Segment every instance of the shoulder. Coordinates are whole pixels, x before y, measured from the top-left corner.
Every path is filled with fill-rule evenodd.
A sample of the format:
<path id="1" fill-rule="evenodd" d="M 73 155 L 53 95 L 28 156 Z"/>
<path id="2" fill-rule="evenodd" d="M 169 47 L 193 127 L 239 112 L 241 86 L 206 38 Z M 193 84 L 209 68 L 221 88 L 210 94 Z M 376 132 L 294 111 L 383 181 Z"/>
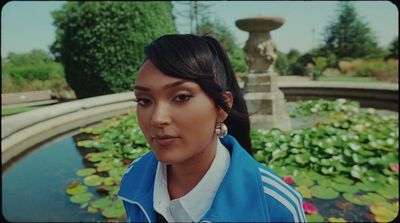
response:
<path id="1" fill-rule="evenodd" d="M 262 189 L 264 193 L 268 211 L 271 221 L 296 222 L 306 222 L 302 205 L 302 197 L 300 193 L 287 184 L 277 175 L 270 169 L 260 164 L 258 168 L 262 183 Z"/>
<path id="2" fill-rule="evenodd" d="M 128 187 L 132 187 L 132 185 L 137 185 L 137 182 L 144 180 L 151 180 L 151 176 L 155 175 L 156 168 L 158 162 L 153 152 L 149 151 L 140 157 L 131 162 L 122 177 L 121 183 L 121 187 L 128 186 Z"/>
<path id="3" fill-rule="evenodd" d="M 146 190 L 152 186 L 153 184 L 155 174 L 158 161 L 155 157 L 154 153 L 151 151 L 136 159 L 130 164 L 122 177 L 120 185 L 120 189 L 118 195 L 122 198 L 128 200 L 132 200 L 142 193 L 141 191 Z"/>
<path id="4" fill-rule="evenodd" d="M 124 174 L 125 175 L 132 173 L 131 171 L 135 166 L 135 168 L 139 166 L 149 165 L 148 164 L 152 159 L 154 159 L 154 153 L 151 151 L 149 151 L 144 154 L 131 162 L 128 167 Z"/>

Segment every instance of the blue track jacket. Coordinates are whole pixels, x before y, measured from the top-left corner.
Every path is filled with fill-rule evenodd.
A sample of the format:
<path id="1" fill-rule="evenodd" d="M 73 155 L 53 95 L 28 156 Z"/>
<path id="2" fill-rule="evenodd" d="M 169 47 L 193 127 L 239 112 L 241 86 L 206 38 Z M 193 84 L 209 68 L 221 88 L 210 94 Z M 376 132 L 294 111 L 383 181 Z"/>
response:
<path id="1" fill-rule="evenodd" d="M 236 222 L 240 221 L 251 222 L 306 222 L 304 211 L 302 207 L 302 198 L 300 194 L 289 186 L 269 169 L 259 163 L 241 147 L 237 141 L 232 136 L 228 135 L 220 140 L 229 151 L 231 156 L 230 166 L 216 194 L 210 210 L 203 217 L 201 221 L 212 222 Z M 158 162 L 152 150 L 141 157 L 132 162 L 123 177 L 118 195 L 123 201 L 129 222 L 156 222 L 156 215 L 153 205 L 153 199 L 154 181 Z"/>

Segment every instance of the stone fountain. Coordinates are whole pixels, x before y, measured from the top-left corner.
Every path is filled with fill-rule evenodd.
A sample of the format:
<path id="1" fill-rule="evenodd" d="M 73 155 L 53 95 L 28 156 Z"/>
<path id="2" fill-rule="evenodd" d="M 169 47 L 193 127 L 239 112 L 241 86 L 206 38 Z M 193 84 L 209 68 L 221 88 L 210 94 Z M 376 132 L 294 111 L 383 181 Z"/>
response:
<path id="1" fill-rule="evenodd" d="M 246 53 L 246 61 L 249 68 L 249 72 L 245 77 L 244 95 L 250 116 L 251 128 L 266 129 L 277 127 L 288 132 L 291 128 L 290 118 L 285 110 L 285 100 L 283 92 L 278 88 L 277 79 L 277 74 L 274 67 L 277 57 L 277 51 L 275 43 L 271 40 L 270 31 L 278 28 L 283 25 L 284 21 L 283 17 L 276 17 L 258 16 L 236 20 L 236 26 L 240 29 L 249 32 L 249 38 L 246 43 L 244 49 Z"/>

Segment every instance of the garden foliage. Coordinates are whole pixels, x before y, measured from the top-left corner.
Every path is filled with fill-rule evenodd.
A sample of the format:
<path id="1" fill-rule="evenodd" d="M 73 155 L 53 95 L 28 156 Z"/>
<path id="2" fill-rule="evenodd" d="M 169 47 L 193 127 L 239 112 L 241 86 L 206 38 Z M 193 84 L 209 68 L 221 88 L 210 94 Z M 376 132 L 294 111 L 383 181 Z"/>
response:
<path id="1" fill-rule="evenodd" d="M 52 12 L 56 29 L 56 39 L 51 48 L 57 59 L 61 61 L 64 66 L 67 81 L 79 98 L 95 96 L 132 90 L 135 74 L 144 60 L 143 48 L 153 40 L 162 35 L 176 32 L 172 12 L 172 6 L 170 2 L 68 2 L 59 10 Z"/>
<path id="2" fill-rule="evenodd" d="M 62 65 L 54 61 L 50 54 L 42 50 L 33 50 L 27 53 L 18 53 L 10 52 L 5 59 L 2 59 L 2 93 L 7 93 L 24 91 L 43 90 L 54 89 L 59 85 L 66 86 L 64 79 L 64 73 Z"/>
<path id="3" fill-rule="evenodd" d="M 339 61 L 339 68 L 342 73 L 346 75 L 354 76 L 369 77 L 373 77 L 379 80 L 395 82 L 398 82 L 398 60 L 390 59 L 386 61 L 380 60 L 369 60 L 355 59 L 357 60 L 343 61 Z"/>
<path id="4" fill-rule="evenodd" d="M 319 122 L 313 127 L 305 127 L 286 132 L 276 128 L 265 130 L 252 130 L 252 141 L 255 159 L 273 169 L 289 184 L 293 184 L 306 200 L 303 204 L 309 221 L 337 220 L 356 221 L 390 221 L 395 217 L 398 211 L 398 151 L 399 145 L 398 116 L 380 114 L 374 109 L 361 109 L 356 102 L 343 99 L 329 101 L 320 99 L 303 102 L 296 105 L 290 113 L 293 118 L 298 116 L 302 118 L 314 115 L 321 115 L 326 118 Z M 81 129 L 87 139 L 78 139 L 78 145 L 85 153 L 85 160 L 89 161 L 88 167 L 76 173 L 83 177 L 69 185 L 67 191 L 71 196 L 71 201 L 79 204 L 90 212 L 101 212 L 107 218 L 114 218 L 124 219 L 124 213 L 122 205 L 116 196 L 121 177 L 130 162 L 142 155 L 150 149 L 138 126 L 135 113 L 104 121 L 100 126 Z M 101 194 L 100 199 L 88 191 L 88 187 L 95 187 Z M 322 204 L 332 204 L 328 207 L 314 207 L 316 202 L 323 200 Z"/>
<path id="5" fill-rule="evenodd" d="M 245 54 L 243 50 L 237 44 L 233 34 L 232 34 L 231 30 L 220 21 L 218 20 L 211 21 L 209 18 L 204 17 L 198 26 L 197 33 L 199 35 L 208 35 L 213 37 L 218 40 L 224 49 L 227 53 L 229 57 L 234 71 L 237 72 L 248 72 L 248 67 L 245 60 Z"/>

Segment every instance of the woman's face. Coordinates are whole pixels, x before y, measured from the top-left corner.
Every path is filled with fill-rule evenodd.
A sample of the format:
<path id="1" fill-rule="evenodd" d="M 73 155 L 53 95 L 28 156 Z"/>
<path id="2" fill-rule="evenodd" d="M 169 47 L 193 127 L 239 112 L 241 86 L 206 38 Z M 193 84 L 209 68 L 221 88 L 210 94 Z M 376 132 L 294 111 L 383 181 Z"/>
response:
<path id="1" fill-rule="evenodd" d="M 134 91 L 137 102 L 137 115 L 140 126 L 147 140 L 154 151 L 159 161 L 168 164 L 176 164 L 187 162 L 195 161 L 195 158 L 203 155 L 211 151 L 216 145 L 215 127 L 217 122 L 222 122 L 226 116 L 225 112 L 217 107 L 211 98 L 210 99 L 197 83 L 184 79 L 168 76 L 160 71 L 148 60 L 142 66 L 137 75 Z"/>

